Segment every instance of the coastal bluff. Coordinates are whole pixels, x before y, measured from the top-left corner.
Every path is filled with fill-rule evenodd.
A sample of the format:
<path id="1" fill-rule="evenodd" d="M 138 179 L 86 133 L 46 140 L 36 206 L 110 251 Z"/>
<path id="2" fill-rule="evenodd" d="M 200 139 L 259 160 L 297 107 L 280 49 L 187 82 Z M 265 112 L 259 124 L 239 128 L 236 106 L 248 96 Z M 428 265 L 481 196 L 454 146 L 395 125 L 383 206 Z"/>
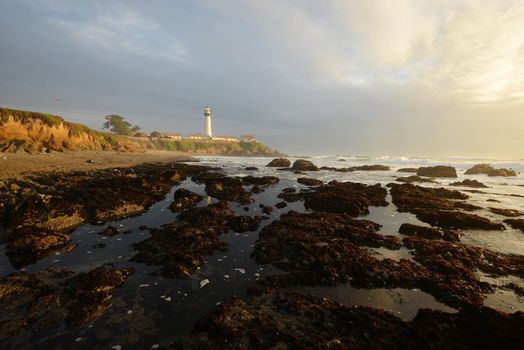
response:
<path id="1" fill-rule="evenodd" d="M 130 152 L 144 152 L 148 150 L 157 150 L 176 151 L 194 154 L 244 156 L 278 156 L 279 152 L 259 142 L 229 142 L 198 140 L 178 140 L 174 141 L 149 138 L 138 138 L 97 131 L 81 124 L 69 122 L 60 117 L 43 113 L 4 108 L 0 108 L 0 153 L 25 153 L 32 154 L 71 151 L 107 151 Z"/>

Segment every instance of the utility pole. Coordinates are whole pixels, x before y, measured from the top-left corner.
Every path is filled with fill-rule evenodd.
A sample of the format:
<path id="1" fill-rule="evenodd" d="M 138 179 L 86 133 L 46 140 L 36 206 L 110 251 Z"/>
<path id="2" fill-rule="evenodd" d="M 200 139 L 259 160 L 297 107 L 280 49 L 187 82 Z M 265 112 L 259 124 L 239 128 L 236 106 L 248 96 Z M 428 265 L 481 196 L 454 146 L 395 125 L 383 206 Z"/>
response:
<path id="1" fill-rule="evenodd" d="M 58 97 L 55 97 L 56 109 L 56 116 L 59 117 L 59 109 L 60 97 L 56 96 Z"/>

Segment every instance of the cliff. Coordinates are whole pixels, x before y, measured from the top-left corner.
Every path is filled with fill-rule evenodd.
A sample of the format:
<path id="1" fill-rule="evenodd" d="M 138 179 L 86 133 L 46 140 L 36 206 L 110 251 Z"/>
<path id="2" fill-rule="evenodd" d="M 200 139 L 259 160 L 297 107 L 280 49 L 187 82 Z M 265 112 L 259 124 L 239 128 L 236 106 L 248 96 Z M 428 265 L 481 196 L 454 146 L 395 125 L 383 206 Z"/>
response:
<path id="1" fill-rule="evenodd" d="M 149 149 L 180 151 L 195 154 L 254 156 L 271 156 L 278 155 L 278 152 L 258 142 L 239 142 L 197 141 L 190 140 L 170 141 L 154 139 L 137 139 L 93 130 L 84 125 L 66 121 L 62 118 L 48 114 L 4 108 L 0 108 L 0 152 L 9 153 L 40 153 L 52 151 L 106 151 L 143 152 Z"/>

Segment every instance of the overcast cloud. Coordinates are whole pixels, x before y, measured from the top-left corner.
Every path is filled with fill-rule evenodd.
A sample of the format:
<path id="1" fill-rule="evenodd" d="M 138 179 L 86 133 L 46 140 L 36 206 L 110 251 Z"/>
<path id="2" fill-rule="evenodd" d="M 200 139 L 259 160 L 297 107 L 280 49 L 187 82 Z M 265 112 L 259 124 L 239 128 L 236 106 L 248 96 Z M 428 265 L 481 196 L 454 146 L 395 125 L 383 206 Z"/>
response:
<path id="1" fill-rule="evenodd" d="M 214 134 L 251 134 L 282 151 L 295 154 L 458 155 L 524 158 L 524 2 L 519 0 L 357 1 L 295 1 L 291 0 L 257 1 L 68 1 L 54 0 L 40 1 L 0 0 L 0 106 L 50 112 L 54 110 L 53 96 L 61 96 L 65 118 L 99 128 L 106 114 L 119 114 L 148 131 L 192 133 L 203 128 L 202 108 L 208 104 L 213 108 Z"/>

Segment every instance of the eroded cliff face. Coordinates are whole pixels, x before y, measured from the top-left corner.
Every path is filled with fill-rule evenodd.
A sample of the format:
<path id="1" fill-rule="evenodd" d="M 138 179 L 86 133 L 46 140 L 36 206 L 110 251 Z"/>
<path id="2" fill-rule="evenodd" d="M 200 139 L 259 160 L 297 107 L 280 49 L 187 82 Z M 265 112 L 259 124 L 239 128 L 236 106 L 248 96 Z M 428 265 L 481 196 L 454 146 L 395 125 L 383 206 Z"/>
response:
<path id="1" fill-rule="evenodd" d="M 51 151 L 63 151 L 67 150 L 74 151 L 86 150 L 97 151 L 108 151 L 112 150 L 125 151 L 136 151 L 145 150 L 145 147 L 135 142 L 129 141 L 128 139 L 97 132 L 81 125 L 61 122 L 52 125 L 40 119 L 30 118 L 18 119 L 12 115 L 8 115 L 0 123 L 0 151 L 12 153 L 20 152 L 35 153 L 39 153 Z"/>

